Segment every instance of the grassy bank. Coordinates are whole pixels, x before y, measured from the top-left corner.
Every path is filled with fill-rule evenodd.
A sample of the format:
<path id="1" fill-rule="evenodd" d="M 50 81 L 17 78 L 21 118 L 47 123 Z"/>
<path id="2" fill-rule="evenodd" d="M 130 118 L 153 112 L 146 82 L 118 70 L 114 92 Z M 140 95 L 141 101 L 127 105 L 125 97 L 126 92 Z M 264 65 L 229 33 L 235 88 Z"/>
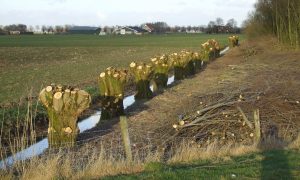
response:
<path id="1" fill-rule="evenodd" d="M 300 152 L 290 150 L 286 151 L 282 150 L 275 150 L 261 153 L 256 153 L 235 157 L 224 156 L 223 159 L 217 161 L 209 160 L 195 161 L 191 163 L 168 164 L 156 163 L 149 163 L 145 165 L 145 171 L 139 174 L 129 175 L 123 175 L 103 178 L 106 179 L 298 179 L 300 176 Z"/>

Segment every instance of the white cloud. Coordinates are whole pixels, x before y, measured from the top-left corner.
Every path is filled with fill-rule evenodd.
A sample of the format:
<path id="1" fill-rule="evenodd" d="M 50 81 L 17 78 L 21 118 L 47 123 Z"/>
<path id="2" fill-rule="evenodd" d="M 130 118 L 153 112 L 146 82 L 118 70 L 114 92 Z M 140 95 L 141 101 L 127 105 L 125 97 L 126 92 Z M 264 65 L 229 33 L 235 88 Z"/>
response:
<path id="1" fill-rule="evenodd" d="M 107 19 L 107 15 L 99 11 L 97 12 L 96 13 L 97 17 L 101 20 L 106 20 Z"/>
<path id="2" fill-rule="evenodd" d="M 214 20 L 218 17 L 222 17 L 226 21 L 231 18 L 235 18 L 240 23 L 246 18 L 248 13 L 251 9 L 256 0 L 169 0 L 153 0 L 149 1 L 135 0 L 128 0 L 124 1 L 116 0 L 71 0 L 13 0 L 1 0 L 0 13 L 0 25 L 3 25 L 15 23 L 23 23 L 33 25 L 37 24 L 41 25 L 68 24 L 92 25 L 96 24 L 114 25 L 118 24 L 122 25 L 137 24 L 149 21 L 165 21 L 171 25 L 206 25 L 210 20 Z"/>

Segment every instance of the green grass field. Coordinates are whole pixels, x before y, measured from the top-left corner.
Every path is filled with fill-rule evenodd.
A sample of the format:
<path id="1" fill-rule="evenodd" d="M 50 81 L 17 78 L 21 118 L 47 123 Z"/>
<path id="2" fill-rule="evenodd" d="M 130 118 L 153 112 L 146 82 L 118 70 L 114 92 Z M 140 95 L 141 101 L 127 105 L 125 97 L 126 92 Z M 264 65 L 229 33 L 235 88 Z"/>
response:
<path id="1" fill-rule="evenodd" d="M 147 61 L 150 57 L 158 54 L 175 52 L 184 49 L 196 51 L 200 49 L 200 44 L 204 42 L 208 39 L 215 38 L 223 45 L 227 45 L 227 39 L 229 35 L 218 35 L 196 34 L 192 35 L 182 34 L 176 34 L 172 35 L 155 35 L 133 36 L 109 36 L 81 35 L 45 35 L 23 36 L 0 36 L 0 79 L 1 83 L 0 90 L 0 104 L 12 102 L 17 102 L 21 97 L 26 97 L 31 89 L 34 95 L 44 86 L 53 82 L 56 83 L 84 86 L 93 84 L 97 82 L 97 77 L 102 70 L 109 66 L 125 67 L 132 61 Z"/>
<path id="2" fill-rule="evenodd" d="M 146 165 L 145 172 L 133 175 L 123 175 L 104 178 L 103 179 L 167 179 L 177 180 L 186 179 L 217 179 L 215 180 L 224 179 L 300 179 L 300 157 L 299 151 L 287 150 L 288 151 L 280 150 L 275 150 L 267 152 L 251 154 L 238 157 L 227 157 L 226 161 L 222 160 L 214 161 L 209 160 L 205 161 L 196 161 L 191 163 L 181 164 L 166 165 L 158 163 L 153 163 Z"/>

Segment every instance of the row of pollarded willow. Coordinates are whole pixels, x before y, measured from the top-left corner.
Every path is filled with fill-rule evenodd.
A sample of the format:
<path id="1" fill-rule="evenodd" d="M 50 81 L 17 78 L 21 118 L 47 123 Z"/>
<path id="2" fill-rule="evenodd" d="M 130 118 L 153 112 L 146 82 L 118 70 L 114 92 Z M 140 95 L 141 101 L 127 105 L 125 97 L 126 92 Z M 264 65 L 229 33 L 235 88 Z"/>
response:
<path id="1" fill-rule="evenodd" d="M 133 76 L 136 88 L 135 99 L 149 99 L 153 97 L 153 92 L 154 91 L 160 91 L 167 87 L 168 77 L 171 69 L 175 70 L 174 71 L 174 80 L 181 80 L 185 78 L 193 75 L 201 70 L 206 63 L 220 56 L 220 45 L 216 40 L 212 39 L 202 44 L 201 52 L 192 52 L 184 50 L 179 53 L 174 53 L 167 55 L 158 56 L 150 59 L 152 60 L 148 63 L 140 62 L 141 63 L 133 62 L 131 63 L 129 72 Z M 124 90 L 125 80 L 126 80 L 125 76 L 122 78 L 118 81 L 110 75 L 109 78 L 106 78 L 106 83 L 100 82 L 100 93 L 103 99 L 108 99 L 109 101 L 103 103 L 102 109 L 105 113 L 101 112 L 106 116 L 101 116 L 101 120 L 108 119 L 119 116 L 123 114 L 124 110 L 123 104 L 118 104 L 119 100 L 118 95 L 124 95 Z M 117 94 L 113 95 L 109 94 L 106 88 L 108 84 L 114 84 L 122 79 L 122 87 L 116 86 L 109 86 L 112 88 L 117 88 Z M 100 74 L 100 80 L 107 77 L 107 71 Z M 153 83 L 153 91 L 150 89 L 150 84 L 152 80 Z M 111 109 L 108 112 L 107 109 Z"/>
<path id="2" fill-rule="evenodd" d="M 110 67 L 100 74 L 98 80 L 102 106 L 101 119 L 110 119 L 124 114 L 124 107 L 123 103 L 124 95 L 124 87 L 128 78 L 129 72 L 134 77 L 136 88 L 135 99 L 148 99 L 152 97 L 153 93 L 150 88 L 150 81 L 152 80 L 156 88 L 161 90 L 167 86 L 168 76 L 171 69 L 174 69 L 175 80 L 179 80 L 192 75 L 201 70 L 206 63 L 220 56 L 220 47 L 218 42 L 214 40 L 209 40 L 203 44 L 199 53 L 195 52 L 183 51 L 179 53 L 175 53 L 152 58 L 150 63 L 142 63 L 132 62 L 130 65 L 130 70 L 118 69 Z M 84 110 L 88 108 L 91 101 L 91 96 L 86 92 L 77 88 L 58 85 L 51 85 L 42 90 L 39 97 L 41 101 L 46 108 L 48 113 L 49 123 L 48 134 L 50 147 L 71 146 L 75 144 L 79 130 L 77 124 L 78 117 Z"/>

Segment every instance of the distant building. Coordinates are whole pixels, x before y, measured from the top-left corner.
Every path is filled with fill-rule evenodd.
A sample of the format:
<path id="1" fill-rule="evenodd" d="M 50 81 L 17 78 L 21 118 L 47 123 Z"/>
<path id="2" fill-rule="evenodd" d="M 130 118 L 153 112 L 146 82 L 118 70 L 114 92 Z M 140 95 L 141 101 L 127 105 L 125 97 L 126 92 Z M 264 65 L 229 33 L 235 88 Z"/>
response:
<path id="1" fill-rule="evenodd" d="M 99 34 L 99 36 L 105 36 L 107 33 L 105 31 L 101 30 Z"/>
<path id="2" fill-rule="evenodd" d="M 146 30 L 148 33 L 152 33 L 154 31 L 154 27 L 150 24 L 144 24 L 143 26 L 142 24 L 142 29 Z"/>
<path id="3" fill-rule="evenodd" d="M 147 33 L 147 31 L 143 29 L 136 26 L 125 26 L 121 27 L 115 27 L 114 31 L 113 29 L 113 34 L 124 35 L 128 35 L 133 34 L 140 35 L 146 33 Z"/>
<path id="4" fill-rule="evenodd" d="M 82 26 L 81 26 L 74 26 L 70 28 L 69 27 L 68 33 L 73 34 L 99 34 L 101 30 L 99 27 Z"/>
<path id="5" fill-rule="evenodd" d="M 186 33 L 191 34 L 204 33 L 200 30 L 196 30 L 192 29 L 190 30 L 186 30 Z"/>
<path id="6" fill-rule="evenodd" d="M 19 31 L 9 31 L 9 35 L 20 35 L 22 33 Z"/>
<path id="7" fill-rule="evenodd" d="M 0 35 L 8 35 L 10 33 L 7 31 L 3 31 L 5 30 L 0 29 Z"/>

